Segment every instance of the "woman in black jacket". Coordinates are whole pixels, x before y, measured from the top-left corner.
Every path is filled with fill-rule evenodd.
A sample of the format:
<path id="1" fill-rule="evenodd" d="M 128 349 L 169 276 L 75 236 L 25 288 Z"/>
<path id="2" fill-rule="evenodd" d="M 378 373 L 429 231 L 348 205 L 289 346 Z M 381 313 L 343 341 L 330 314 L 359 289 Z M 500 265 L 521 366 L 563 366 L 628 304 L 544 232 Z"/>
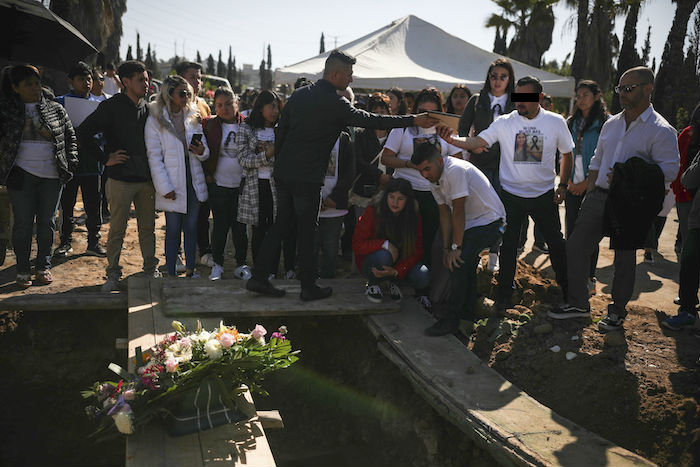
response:
<path id="1" fill-rule="evenodd" d="M 39 72 L 35 67 L 28 65 L 18 65 L 4 69 L 0 102 L 0 175 L 0 183 L 7 186 L 14 214 L 12 240 L 17 262 L 17 283 L 22 289 L 32 285 L 30 258 L 34 219 L 36 218 L 37 255 L 35 280 L 41 284 L 49 284 L 54 280 L 50 271 L 53 240 L 55 231 L 55 215 L 63 186 L 71 179 L 78 163 L 76 138 L 72 125 L 63 107 L 59 104 L 43 98 Z"/>

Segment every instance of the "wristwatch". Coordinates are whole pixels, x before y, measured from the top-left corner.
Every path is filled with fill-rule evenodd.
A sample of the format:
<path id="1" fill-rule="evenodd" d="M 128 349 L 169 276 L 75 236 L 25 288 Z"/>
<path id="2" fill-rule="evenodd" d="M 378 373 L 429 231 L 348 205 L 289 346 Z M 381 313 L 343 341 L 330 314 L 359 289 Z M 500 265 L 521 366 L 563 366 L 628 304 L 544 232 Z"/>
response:
<path id="1" fill-rule="evenodd" d="M 457 243 L 452 243 L 451 245 L 451 249 L 452 251 L 461 250 L 462 248 L 462 246 L 460 245 L 455 244 Z"/>

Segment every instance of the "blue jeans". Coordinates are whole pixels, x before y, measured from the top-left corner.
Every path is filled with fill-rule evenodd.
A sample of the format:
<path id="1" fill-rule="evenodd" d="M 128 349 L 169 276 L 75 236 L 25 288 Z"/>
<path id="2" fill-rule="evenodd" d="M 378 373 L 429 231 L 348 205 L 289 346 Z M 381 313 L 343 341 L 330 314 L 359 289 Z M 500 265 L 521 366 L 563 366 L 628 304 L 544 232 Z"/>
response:
<path id="1" fill-rule="evenodd" d="M 362 265 L 362 273 L 370 285 L 375 285 L 385 278 L 378 278 L 372 272 L 373 267 L 380 269 L 384 266 L 388 266 L 393 267 L 395 263 L 390 252 L 384 249 L 379 249 L 366 256 Z M 430 282 L 430 273 L 427 267 L 419 262 L 414 267 L 410 269 L 405 277 L 411 287 L 417 290 L 426 289 Z"/>
<path id="2" fill-rule="evenodd" d="M 166 261 L 166 265 L 169 275 L 176 276 L 176 265 L 181 233 L 184 233 L 184 250 L 186 262 L 186 266 L 188 270 L 194 270 L 196 262 L 197 232 L 197 223 L 200 204 L 192 190 L 188 190 L 187 198 L 187 213 L 185 214 L 174 212 L 165 212 L 166 224 L 165 245 Z"/>
<path id="3" fill-rule="evenodd" d="M 498 220 L 484 226 L 472 227 L 464 232 L 462 244 L 461 258 L 464 262 L 459 268 L 455 268 L 450 274 L 451 282 L 451 291 L 446 319 L 455 321 L 459 319 L 474 321 L 476 308 L 477 292 L 477 277 L 476 268 L 480 258 L 480 252 L 488 246 L 500 241 L 504 230 L 502 220 Z"/>
<path id="4" fill-rule="evenodd" d="M 30 257 L 34 223 L 36 218 L 37 257 L 35 264 L 37 271 L 47 270 L 51 268 L 51 258 L 55 227 L 56 210 L 60 199 L 63 186 L 59 179 L 50 179 L 38 177 L 23 170 L 23 181 L 21 190 L 8 188 L 9 195 L 14 215 L 14 222 L 12 234 L 12 240 L 17 263 L 17 274 L 30 274 Z"/>

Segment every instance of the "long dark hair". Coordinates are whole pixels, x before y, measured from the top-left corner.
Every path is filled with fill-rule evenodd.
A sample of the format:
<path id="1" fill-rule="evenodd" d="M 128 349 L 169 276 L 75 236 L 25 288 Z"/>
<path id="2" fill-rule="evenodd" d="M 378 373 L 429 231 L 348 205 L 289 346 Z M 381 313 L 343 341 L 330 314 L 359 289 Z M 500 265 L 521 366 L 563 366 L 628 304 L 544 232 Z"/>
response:
<path id="1" fill-rule="evenodd" d="M 469 89 L 465 84 L 458 84 L 453 87 L 448 96 L 446 100 L 446 108 L 445 112 L 454 114 L 454 107 L 452 103 L 452 97 L 454 93 L 458 90 L 464 90 L 467 96 L 467 99 L 471 98 L 472 93 Z"/>
<path id="2" fill-rule="evenodd" d="M 594 103 L 588 115 L 584 121 L 583 127 L 577 130 L 582 133 L 592 125 L 598 119 L 602 125 L 607 120 L 609 113 L 607 107 L 603 98 L 601 90 L 597 82 L 590 80 L 580 80 L 575 87 L 575 92 L 582 88 L 588 89 L 594 96 L 599 94 L 599 98 Z M 582 116 L 581 110 L 576 107 L 570 116 L 567 123 L 570 130 L 573 128 L 573 124 Z"/>
<path id="3" fill-rule="evenodd" d="M 411 183 L 406 180 L 401 178 L 392 178 L 387 184 L 376 207 L 377 219 L 377 230 L 376 234 L 378 238 L 386 238 L 391 243 L 395 245 L 399 251 L 402 258 L 407 258 L 414 252 L 417 237 L 418 219 L 418 212 Z M 406 203 L 405 207 L 398 215 L 394 215 L 389 208 L 388 203 L 388 194 L 394 192 L 399 192 L 406 197 Z"/>
<path id="4" fill-rule="evenodd" d="M 266 121 L 262 113 L 262 109 L 266 105 L 276 101 L 281 111 L 281 103 L 280 99 L 276 93 L 268 90 L 263 90 L 258 96 L 248 117 L 246 118 L 245 123 L 254 129 L 264 129 L 266 126 Z"/>
<path id="5" fill-rule="evenodd" d="M 511 62 L 506 58 L 501 57 L 493 61 L 490 65 L 487 71 L 484 86 L 482 89 L 482 93 L 486 92 L 487 93 L 491 93 L 491 86 L 489 77 L 494 67 L 500 67 L 506 69 L 508 73 L 509 77 L 509 81 L 506 90 L 506 94 L 514 93 L 515 85 L 515 76 L 513 68 Z"/>
<path id="6" fill-rule="evenodd" d="M 402 89 L 398 87 L 393 87 L 384 94 L 393 94 L 397 98 L 399 105 L 397 111 L 397 115 L 405 115 L 407 112 L 407 105 L 405 99 L 404 93 Z"/>
<path id="7" fill-rule="evenodd" d="M 437 105 L 437 111 L 442 112 L 444 108 L 442 96 L 442 93 L 434 87 L 426 87 L 418 93 L 415 99 L 413 111 L 414 113 L 418 113 L 418 109 L 420 105 L 424 102 L 431 102 Z"/>

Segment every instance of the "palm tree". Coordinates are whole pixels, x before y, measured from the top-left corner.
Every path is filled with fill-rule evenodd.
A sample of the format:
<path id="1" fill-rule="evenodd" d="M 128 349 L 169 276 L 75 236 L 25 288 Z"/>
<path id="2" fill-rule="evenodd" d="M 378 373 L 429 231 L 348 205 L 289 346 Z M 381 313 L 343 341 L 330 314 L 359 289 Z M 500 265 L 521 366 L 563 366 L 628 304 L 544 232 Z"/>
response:
<path id="1" fill-rule="evenodd" d="M 623 33 L 623 39 L 618 60 L 616 77 L 612 84 L 617 83 L 624 72 L 632 67 L 642 65 L 643 61 L 637 52 L 635 47 L 637 40 L 637 26 L 640 7 L 643 0 L 626 0 L 620 6 L 620 8 L 627 8 L 627 16 Z M 621 111 L 621 107 L 618 99 L 613 99 L 611 110 L 613 114 Z"/>
<path id="2" fill-rule="evenodd" d="M 503 10 L 502 15 L 493 14 L 486 22 L 486 27 L 496 27 L 499 33 L 503 32 L 502 41 L 512 26 L 515 30 L 515 34 L 508 47 L 507 52 L 510 57 L 528 64 L 539 67 L 542 61 L 542 56 L 549 48 L 551 44 L 554 25 L 554 17 L 552 6 L 559 0 L 491 0 Z"/>

